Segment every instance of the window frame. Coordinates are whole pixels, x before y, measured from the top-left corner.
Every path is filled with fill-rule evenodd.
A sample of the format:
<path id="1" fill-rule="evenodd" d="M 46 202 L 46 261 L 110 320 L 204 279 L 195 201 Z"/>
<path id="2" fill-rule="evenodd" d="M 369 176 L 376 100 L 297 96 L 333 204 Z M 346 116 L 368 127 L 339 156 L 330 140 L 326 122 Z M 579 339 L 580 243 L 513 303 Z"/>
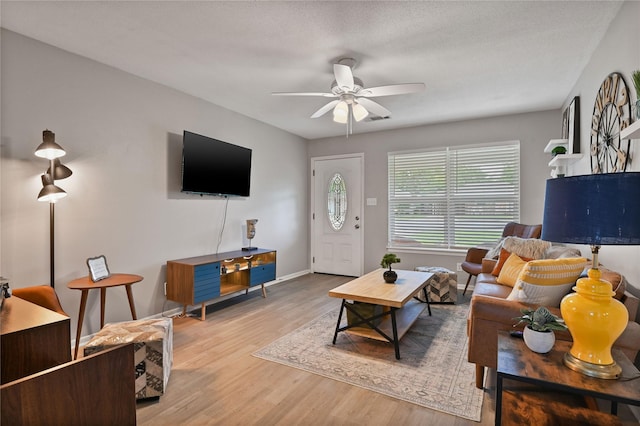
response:
<path id="1" fill-rule="evenodd" d="M 459 254 L 472 246 L 499 241 L 505 223 L 512 221 L 520 222 L 521 204 L 521 152 L 519 139 L 507 141 L 437 147 L 387 153 L 387 212 L 388 216 L 387 239 L 387 250 L 422 253 L 429 252 Z M 437 190 L 428 188 L 432 181 L 424 176 L 415 178 L 418 188 L 405 196 L 398 196 L 398 188 L 410 178 L 398 179 L 392 173 L 396 172 L 400 159 L 410 164 L 415 158 L 416 168 L 405 167 L 407 171 L 415 170 L 417 176 L 425 170 L 436 171 L 433 175 L 434 185 L 445 185 Z M 496 180 L 493 193 L 487 194 L 486 190 L 471 189 L 464 191 L 465 187 L 472 187 L 470 176 L 465 176 L 465 171 L 473 170 L 486 175 L 513 174 L 508 180 Z M 432 211 L 433 214 L 410 213 L 412 208 L 407 208 L 405 215 L 416 214 L 417 224 L 404 225 L 397 220 L 400 205 L 410 203 L 423 204 L 422 210 Z M 418 241 L 417 233 L 424 235 L 441 229 L 441 242 Z M 511 163 L 499 166 L 487 160 L 502 150 Z M 502 208 L 495 204 L 495 197 L 502 201 Z M 428 160 L 423 162 L 416 158 L 423 155 Z M 488 215 L 488 209 L 492 209 L 494 214 Z M 466 214 L 455 214 L 456 209 Z M 438 223 L 424 225 L 429 221 Z M 470 214 L 474 210 L 481 213 Z M 471 222 L 472 216 L 478 217 Z M 408 242 L 402 243 L 403 238 Z M 475 154 L 479 150 L 484 152 Z"/>

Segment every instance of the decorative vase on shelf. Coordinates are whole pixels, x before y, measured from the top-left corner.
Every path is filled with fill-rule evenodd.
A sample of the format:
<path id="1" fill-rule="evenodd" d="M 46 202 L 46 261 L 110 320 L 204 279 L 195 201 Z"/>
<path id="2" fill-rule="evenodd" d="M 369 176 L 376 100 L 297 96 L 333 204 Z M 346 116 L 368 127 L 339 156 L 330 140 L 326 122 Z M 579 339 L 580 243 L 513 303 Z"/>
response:
<path id="1" fill-rule="evenodd" d="M 552 348 L 555 342 L 555 335 L 552 330 L 546 331 L 536 331 L 528 326 L 524 328 L 523 337 L 525 343 L 527 347 L 533 351 L 541 354 L 548 353 Z"/>

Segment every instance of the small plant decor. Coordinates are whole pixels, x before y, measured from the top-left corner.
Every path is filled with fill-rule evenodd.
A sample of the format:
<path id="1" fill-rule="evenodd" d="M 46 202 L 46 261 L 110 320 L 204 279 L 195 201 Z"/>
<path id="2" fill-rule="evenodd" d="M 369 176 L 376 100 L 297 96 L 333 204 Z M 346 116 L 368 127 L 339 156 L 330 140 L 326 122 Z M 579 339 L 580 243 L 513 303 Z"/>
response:
<path id="1" fill-rule="evenodd" d="M 383 256 L 383 257 L 380 264 L 383 268 L 387 268 L 387 266 L 391 272 L 391 268 L 392 264 L 401 262 L 401 259 L 397 257 L 394 253 L 388 253 Z"/>
<path id="2" fill-rule="evenodd" d="M 522 316 L 513 319 L 518 321 L 514 327 L 523 323 L 526 324 L 523 334 L 523 339 L 527 347 L 535 352 L 544 354 L 551 350 L 555 342 L 555 337 L 554 330 L 566 330 L 567 328 L 563 320 L 553 314 L 545 307 L 538 307 L 535 311 L 527 309 L 521 309 Z"/>
<path id="3" fill-rule="evenodd" d="M 383 273 L 383 277 L 386 283 L 394 283 L 397 279 L 397 273 L 391 269 L 393 263 L 401 263 L 401 259 L 396 256 L 396 255 L 392 253 L 388 253 L 383 256 L 380 265 L 384 268 L 390 268 Z"/>
<path id="4" fill-rule="evenodd" d="M 567 327 L 563 320 L 553 314 L 545 307 L 540 306 L 535 311 L 527 309 L 521 309 L 522 316 L 513 319 L 519 321 L 513 326 L 515 327 L 524 323 L 529 328 L 535 331 L 546 332 L 556 330 L 566 330 Z"/>

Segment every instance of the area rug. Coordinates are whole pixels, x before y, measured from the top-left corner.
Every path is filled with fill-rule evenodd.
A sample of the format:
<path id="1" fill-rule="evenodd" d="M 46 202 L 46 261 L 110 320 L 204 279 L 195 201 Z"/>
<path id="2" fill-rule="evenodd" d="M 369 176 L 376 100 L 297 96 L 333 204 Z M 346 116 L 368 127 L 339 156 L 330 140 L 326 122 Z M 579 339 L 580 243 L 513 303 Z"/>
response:
<path id="1" fill-rule="evenodd" d="M 432 305 L 432 316 L 425 310 L 400 342 L 400 360 L 396 360 L 393 344 L 351 335 L 339 332 L 336 344 L 332 343 L 339 307 L 286 335 L 253 354 L 254 356 L 310 372 L 432 409 L 470 420 L 480 421 L 484 391 L 475 387 L 475 365 L 467 362 L 467 345 L 466 324 L 468 300 L 464 304 L 452 305 Z"/>

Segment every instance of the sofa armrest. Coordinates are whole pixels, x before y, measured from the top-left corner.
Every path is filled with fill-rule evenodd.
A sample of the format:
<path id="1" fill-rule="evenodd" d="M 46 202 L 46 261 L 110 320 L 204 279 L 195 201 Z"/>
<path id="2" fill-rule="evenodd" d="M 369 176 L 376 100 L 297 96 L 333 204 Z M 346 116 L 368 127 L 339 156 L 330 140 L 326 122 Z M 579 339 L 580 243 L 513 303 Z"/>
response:
<path id="1" fill-rule="evenodd" d="M 640 302 L 640 299 L 639 299 L 627 291 L 625 291 L 624 295 L 621 300 L 627 309 L 629 313 L 629 321 L 635 321 L 637 315 Z"/>
<path id="2" fill-rule="evenodd" d="M 482 273 L 486 273 L 491 274 L 497 263 L 497 260 L 493 259 L 482 259 Z"/>
<path id="3" fill-rule="evenodd" d="M 473 295 L 471 300 L 467 328 L 469 340 L 468 361 L 486 367 L 497 368 L 497 331 L 511 331 L 517 329 L 522 330 L 523 324 L 514 329 L 515 318 L 521 316 L 521 309 L 531 309 L 537 306 L 484 295 Z M 555 332 L 557 340 L 571 340 L 570 334 L 564 331 Z M 548 308 L 555 315 L 560 316 L 559 308 Z"/>

